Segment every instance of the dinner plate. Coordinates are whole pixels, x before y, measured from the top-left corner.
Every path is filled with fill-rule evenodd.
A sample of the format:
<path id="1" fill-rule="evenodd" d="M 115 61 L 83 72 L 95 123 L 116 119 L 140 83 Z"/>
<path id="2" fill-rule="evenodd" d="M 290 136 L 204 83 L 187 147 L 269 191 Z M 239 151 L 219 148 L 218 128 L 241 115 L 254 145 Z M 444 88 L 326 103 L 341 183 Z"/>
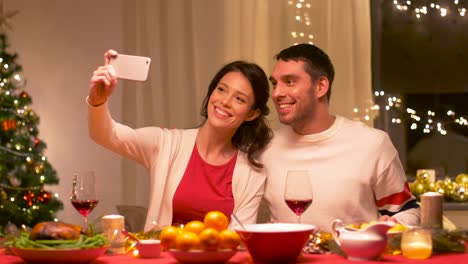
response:
<path id="1" fill-rule="evenodd" d="M 393 235 L 397 235 L 403 233 L 404 231 L 412 229 L 417 228 L 417 226 L 405 226 L 403 225 L 402 227 L 396 230 L 390 229 L 388 230 L 387 235 L 391 236 Z"/>
<path id="2" fill-rule="evenodd" d="M 75 264 L 82 263 L 87 263 L 95 259 L 104 254 L 108 247 L 108 245 L 103 247 L 84 249 L 27 249 L 14 247 L 10 247 L 11 251 L 16 255 L 21 258 L 25 261 L 29 263 L 47 263 L 51 264 L 66 263 L 71 263 Z"/>
<path id="3" fill-rule="evenodd" d="M 187 251 L 169 250 L 168 252 L 176 259 L 181 263 L 219 263 L 223 263 L 229 260 L 237 251 L 235 250 L 230 250 L 208 251 L 203 251 L 197 250 Z"/>
<path id="4" fill-rule="evenodd" d="M 392 229 L 392 228 L 387 231 L 387 235 L 391 236 L 394 235 L 400 234 L 405 231 L 411 229 L 415 228 L 415 226 L 406 226 L 402 225 L 401 227 L 395 230 L 396 229 Z M 347 225 L 344 227 L 348 230 L 354 231 L 358 231 L 362 229 L 358 228 L 357 228 L 351 225 Z"/>

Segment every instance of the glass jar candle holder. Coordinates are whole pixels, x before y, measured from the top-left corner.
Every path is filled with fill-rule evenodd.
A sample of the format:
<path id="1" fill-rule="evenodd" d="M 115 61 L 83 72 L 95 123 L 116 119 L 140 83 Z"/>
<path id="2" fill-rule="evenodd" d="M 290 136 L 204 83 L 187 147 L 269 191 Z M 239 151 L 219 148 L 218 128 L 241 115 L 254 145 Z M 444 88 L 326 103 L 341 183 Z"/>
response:
<path id="1" fill-rule="evenodd" d="M 402 233 L 401 244 L 401 250 L 404 257 L 411 259 L 426 259 L 430 257 L 432 253 L 432 231 L 429 229 L 416 228 L 412 229 L 406 231 Z"/>

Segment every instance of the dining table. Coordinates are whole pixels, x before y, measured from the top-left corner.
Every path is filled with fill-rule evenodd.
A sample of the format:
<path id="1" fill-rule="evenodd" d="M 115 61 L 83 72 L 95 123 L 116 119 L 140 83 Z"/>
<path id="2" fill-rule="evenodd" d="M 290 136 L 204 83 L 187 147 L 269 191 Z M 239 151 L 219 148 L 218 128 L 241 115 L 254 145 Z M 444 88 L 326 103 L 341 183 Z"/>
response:
<path id="1" fill-rule="evenodd" d="M 463 253 L 455 253 L 433 254 L 430 258 L 422 260 L 415 260 L 406 258 L 401 255 L 383 255 L 379 260 L 371 261 L 351 261 L 342 256 L 330 253 L 326 254 L 312 254 L 302 253 L 298 258 L 296 263 L 305 264 L 309 263 L 314 264 L 318 264 L 322 263 L 333 264 L 354 263 L 358 264 L 375 263 L 406 263 L 429 264 L 464 264 L 468 263 L 468 252 Z M 105 254 L 90 262 L 92 264 L 142 264 L 146 263 L 163 264 L 175 264 L 179 263 L 174 257 L 167 252 L 162 252 L 160 256 L 156 258 L 141 258 L 133 256 L 131 253 L 117 255 Z M 228 264 L 253 264 L 255 263 L 247 251 L 239 251 L 226 262 Z M 27 264 L 20 257 L 10 254 L 4 249 L 0 249 L 0 264 Z"/>

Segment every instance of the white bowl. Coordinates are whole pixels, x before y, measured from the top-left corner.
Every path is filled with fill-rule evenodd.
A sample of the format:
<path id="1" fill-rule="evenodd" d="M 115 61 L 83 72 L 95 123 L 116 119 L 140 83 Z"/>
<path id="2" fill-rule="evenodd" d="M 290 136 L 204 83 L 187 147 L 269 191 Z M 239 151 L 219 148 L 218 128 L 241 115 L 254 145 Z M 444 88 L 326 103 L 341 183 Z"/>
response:
<path id="1" fill-rule="evenodd" d="M 272 262 L 281 262 L 285 263 L 290 262 L 295 262 L 300 254 L 312 231 L 316 229 L 315 225 L 305 224 L 281 223 L 266 223 L 264 224 L 256 224 L 244 225 L 246 230 L 244 230 L 239 226 L 234 227 L 234 229 L 240 236 L 250 254 L 255 262 L 263 263 Z"/>
<path id="2" fill-rule="evenodd" d="M 156 258 L 160 256 L 161 252 L 161 245 L 160 240 L 150 239 L 146 239 L 148 240 L 140 240 L 136 245 L 136 247 L 138 251 L 138 255 L 143 258 Z"/>

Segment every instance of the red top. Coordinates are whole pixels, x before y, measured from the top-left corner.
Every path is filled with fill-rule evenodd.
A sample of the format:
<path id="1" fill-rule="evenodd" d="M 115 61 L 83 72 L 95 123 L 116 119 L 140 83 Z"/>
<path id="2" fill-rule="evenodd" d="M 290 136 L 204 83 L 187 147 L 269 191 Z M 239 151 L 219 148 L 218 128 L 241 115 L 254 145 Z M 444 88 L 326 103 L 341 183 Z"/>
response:
<path id="1" fill-rule="evenodd" d="M 237 154 L 225 164 L 217 166 L 206 163 L 201 157 L 199 153 L 196 145 L 195 145 L 183 177 L 173 197 L 173 223 L 179 223 L 184 224 L 193 220 L 198 220 L 202 221 L 206 213 L 213 210 L 217 210 L 222 212 L 228 216 L 232 214 L 234 206 L 234 202 L 232 190 L 232 177 L 237 158 Z"/>

